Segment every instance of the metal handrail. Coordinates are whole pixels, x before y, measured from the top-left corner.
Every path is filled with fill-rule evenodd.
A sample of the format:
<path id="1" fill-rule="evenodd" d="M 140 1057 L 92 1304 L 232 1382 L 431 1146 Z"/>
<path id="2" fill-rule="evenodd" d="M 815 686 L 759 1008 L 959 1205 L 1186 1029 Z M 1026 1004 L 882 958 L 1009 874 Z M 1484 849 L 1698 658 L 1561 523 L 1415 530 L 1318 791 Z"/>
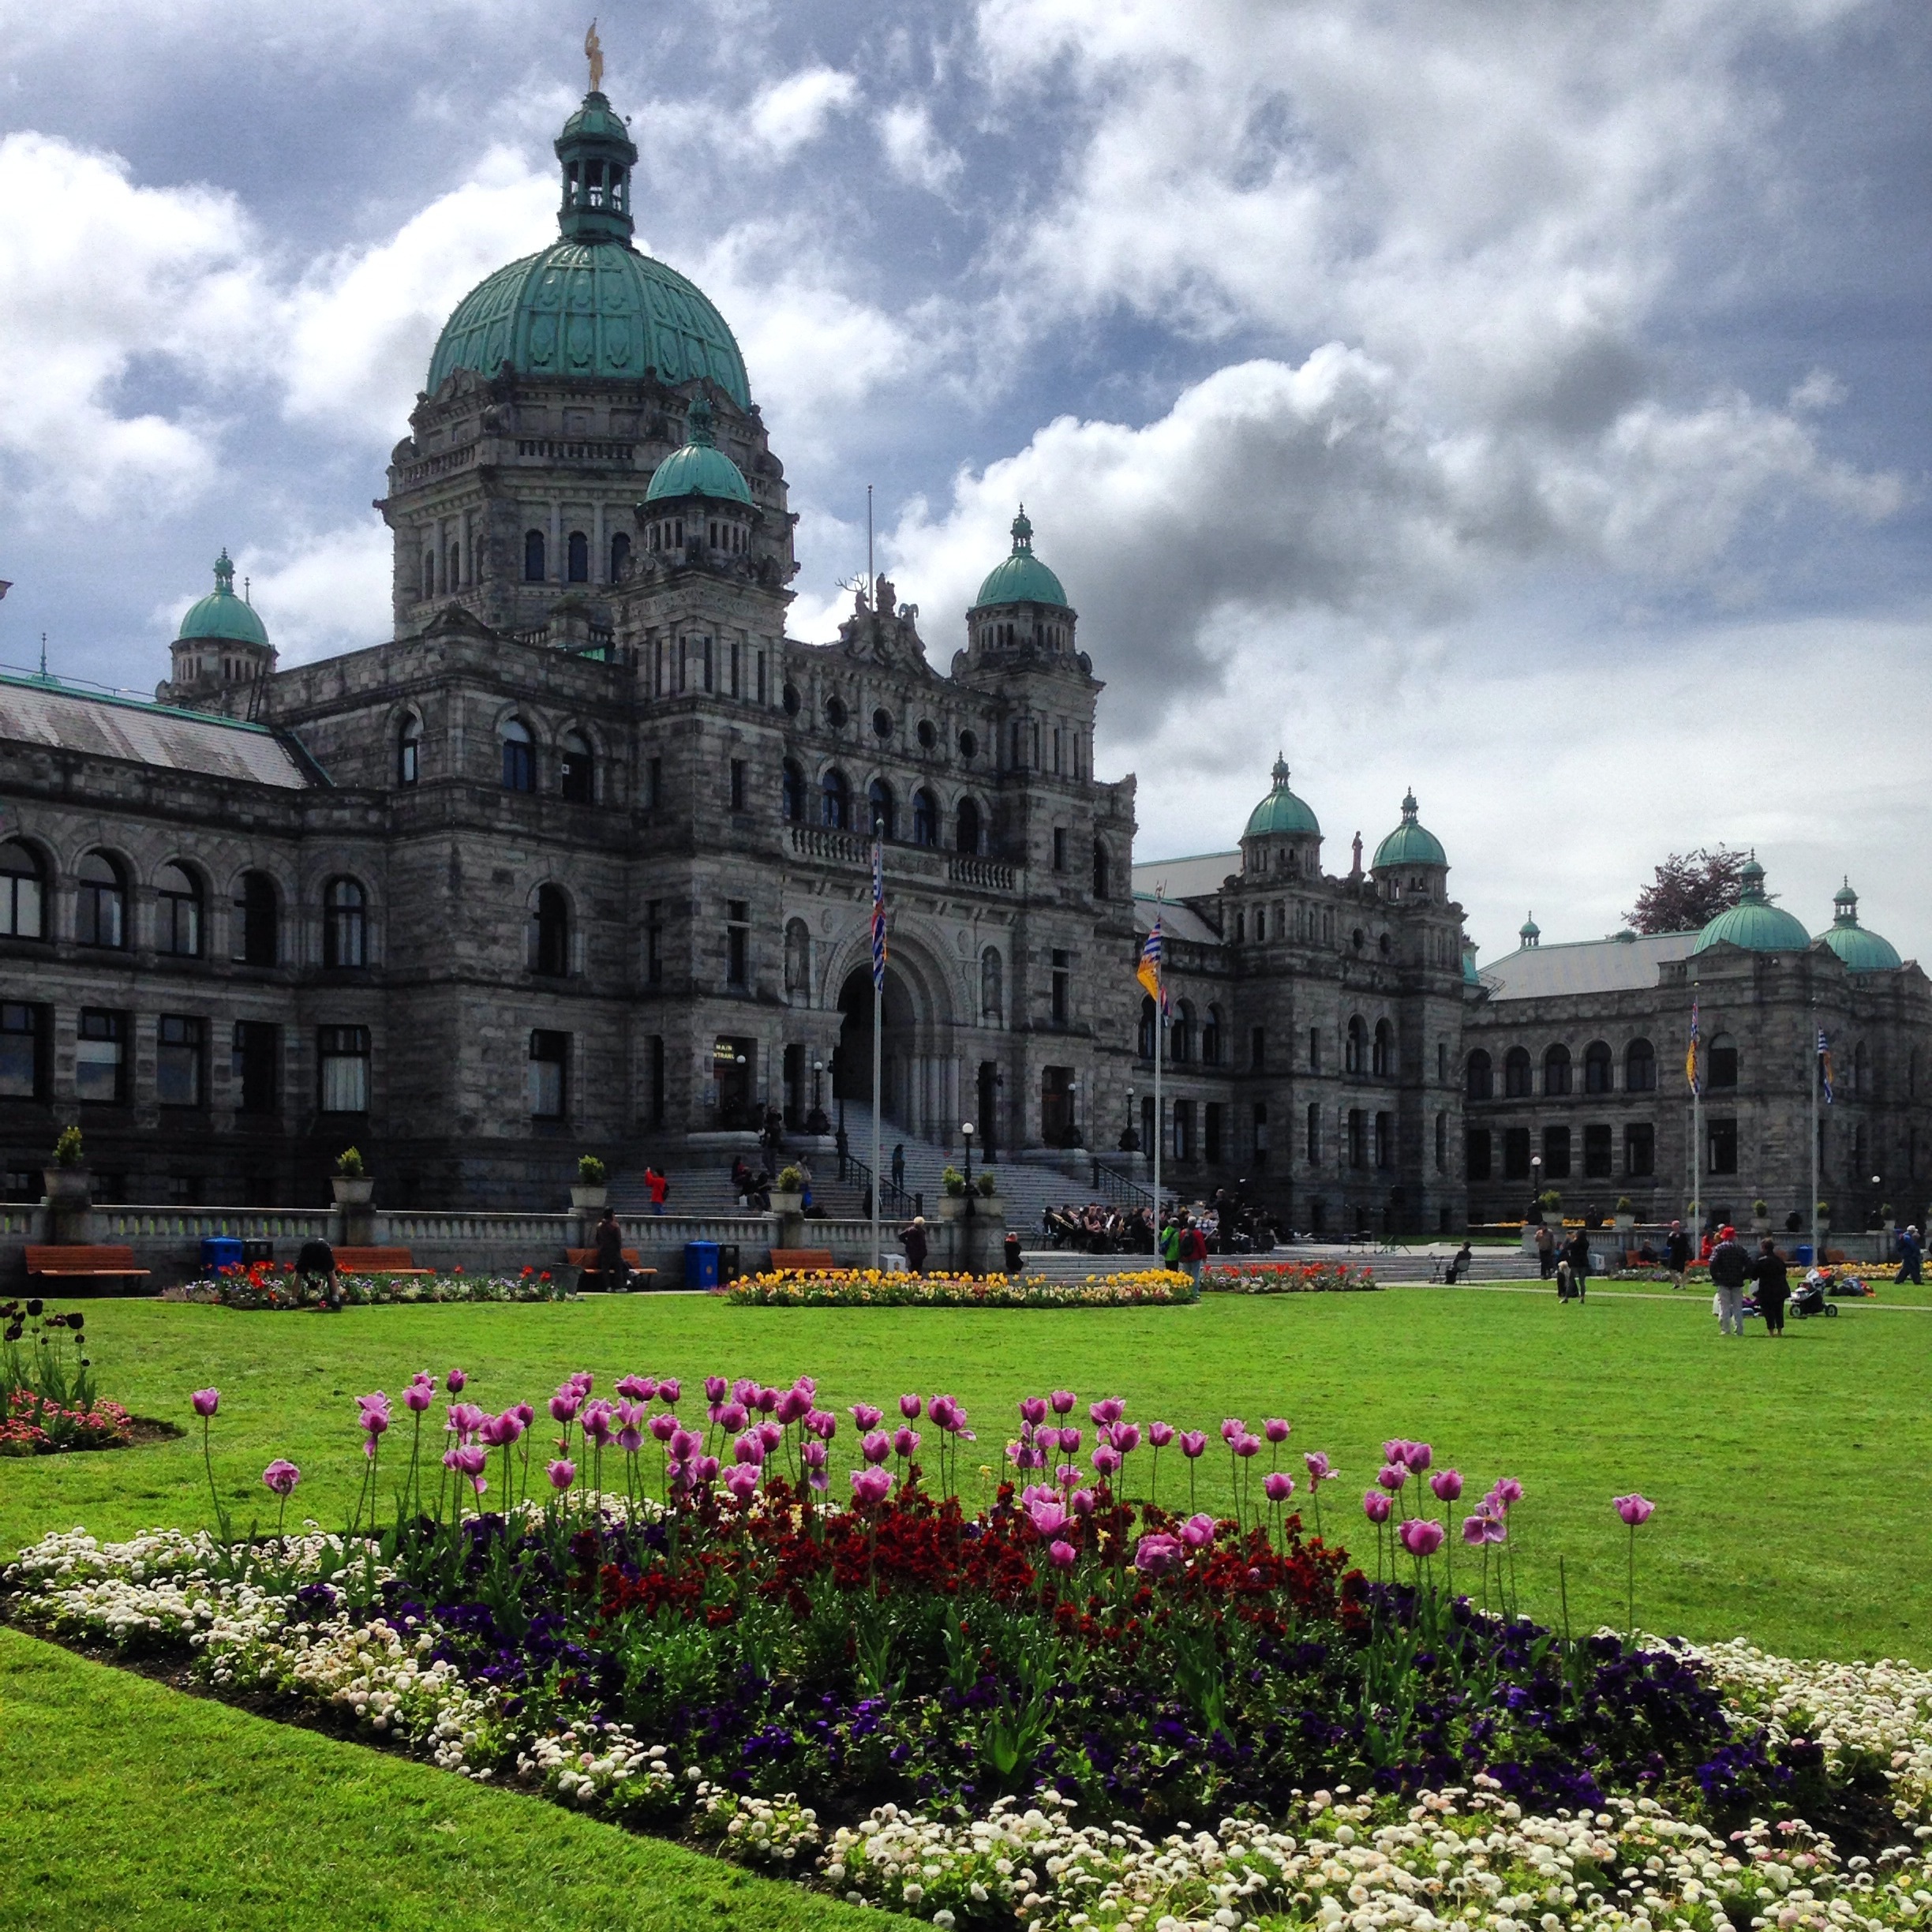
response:
<path id="1" fill-rule="evenodd" d="M 908 1219 L 923 1212 L 923 1192 L 912 1193 L 887 1178 L 878 1197 L 881 1219 Z M 837 1178 L 841 1181 L 855 1181 L 869 1190 L 874 1179 L 870 1165 L 842 1149 L 838 1156 Z"/>
<path id="2" fill-rule="evenodd" d="M 1152 1191 L 1114 1169 L 1103 1164 L 1096 1156 L 1091 1160 L 1091 1185 L 1095 1193 L 1127 1207 L 1157 1208 L 1159 1204 Z"/>

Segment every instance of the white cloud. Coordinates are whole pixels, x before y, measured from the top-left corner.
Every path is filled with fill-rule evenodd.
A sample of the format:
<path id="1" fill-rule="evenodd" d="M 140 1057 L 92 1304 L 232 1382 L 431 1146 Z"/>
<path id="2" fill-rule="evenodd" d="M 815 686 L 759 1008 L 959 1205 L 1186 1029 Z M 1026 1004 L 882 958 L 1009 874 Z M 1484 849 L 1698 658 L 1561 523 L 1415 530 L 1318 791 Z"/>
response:
<path id="1" fill-rule="evenodd" d="M 900 178 L 936 195 L 944 195 L 960 178 L 964 167 L 962 157 L 938 137 L 926 103 L 903 100 L 886 110 L 878 121 L 880 136 L 889 167 Z"/>
<path id="2" fill-rule="evenodd" d="M 238 571 L 253 576 L 252 596 L 285 667 L 387 642 L 393 634 L 391 598 L 392 560 L 391 534 L 375 517 L 348 527 L 290 534 L 272 547 L 244 546 L 237 559 Z"/>
<path id="3" fill-rule="evenodd" d="M 754 139 L 776 159 L 787 159 L 821 136 L 833 114 L 848 110 L 858 99 L 858 86 L 853 75 L 820 65 L 803 69 L 762 87 L 751 104 L 746 122 Z"/>
<path id="4" fill-rule="evenodd" d="M 174 399 L 168 407 L 129 399 L 129 384 L 140 358 L 190 387 L 245 360 L 261 301 L 251 222 L 233 197 L 204 187 L 154 189 L 134 185 L 122 161 L 32 133 L 0 140 L 0 455 L 15 502 L 38 514 L 65 506 L 90 516 L 181 502 L 206 486 L 214 470 L 217 432 L 208 402 Z"/>

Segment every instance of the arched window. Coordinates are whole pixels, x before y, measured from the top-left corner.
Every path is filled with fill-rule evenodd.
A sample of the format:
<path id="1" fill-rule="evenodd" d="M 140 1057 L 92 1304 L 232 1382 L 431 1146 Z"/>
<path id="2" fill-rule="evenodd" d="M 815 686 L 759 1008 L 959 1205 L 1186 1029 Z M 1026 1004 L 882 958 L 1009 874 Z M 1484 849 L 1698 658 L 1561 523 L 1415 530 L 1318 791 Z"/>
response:
<path id="1" fill-rule="evenodd" d="M 1710 1038 L 1708 1052 L 1708 1085 L 1713 1088 L 1735 1088 L 1739 1084 L 1739 1052 L 1734 1037 L 1720 1032 Z M 1858 1086 L 1863 1090 L 1863 1065 L 1861 1058 Z M 1864 1049 L 1859 1048 L 1861 1057 Z"/>
<path id="2" fill-rule="evenodd" d="M 784 822 L 801 825 L 806 818 L 806 787 L 803 771 L 796 760 L 788 758 L 783 762 L 781 781 L 781 810 Z"/>
<path id="3" fill-rule="evenodd" d="M 1144 995 L 1141 1002 L 1137 1036 L 1137 1051 L 1140 1058 L 1151 1061 L 1155 1057 L 1156 1021 L 1155 1003 L 1151 995 Z"/>
<path id="4" fill-rule="evenodd" d="M 265 872 L 251 871 L 243 874 L 237 883 L 231 908 L 231 956 L 237 962 L 255 967 L 273 967 L 279 963 L 279 898 L 273 880 Z"/>
<path id="5" fill-rule="evenodd" d="M 572 731 L 566 734 L 562 742 L 559 788 L 566 800 L 587 804 L 594 802 L 594 754 L 587 738 L 580 732 Z"/>
<path id="6" fill-rule="evenodd" d="M 613 582 L 620 581 L 628 565 L 632 549 L 632 540 L 627 533 L 620 532 L 611 537 L 609 549 L 609 580 Z"/>
<path id="7" fill-rule="evenodd" d="M 325 967 L 359 969 L 366 964 L 366 897 L 362 886 L 354 879 L 339 877 L 331 879 L 325 886 L 324 907 L 324 958 Z"/>
<path id="8" fill-rule="evenodd" d="M 1218 1005 L 1210 1005 L 1201 1030 L 1200 1054 L 1203 1064 L 1209 1065 L 1219 1065 L 1222 1056 L 1224 1034 L 1222 1010 Z"/>
<path id="9" fill-rule="evenodd" d="M 18 840 L 0 844 L 0 936 L 36 939 L 46 938 L 44 878 L 36 853 Z"/>
<path id="10" fill-rule="evenodd" d="M 1530 1096 L 1533 1084 L 1531 1061 L 1526 1049 L 1519 1046 L 1511 1049 L 1506 1056 L 1504 1065 L 1504 1093 L 1508 1099 Z"/>
<path id="11" fill-rule="evenodd" d="M 77 869 L 75 939 L 82 945 L 118 949 L 126 944 L 126 891 L 118 864 L 104 853 L 96 851 L 84 855 Z"/>
<path id="12" fill-rule="evenodd" d="M 1584 1056 L 1584 1091 L 1586 1095 L 1605 1094 L 1612 1091 L 1614 1064 L 1612 1054 L 1607 1043 L 1597 1040 L 1586 1046 Z"/>
<path id="13" fill-rule="evenodd" d="M 825 773 L 821 781 L 821 814 L 822 825 L 829 829 L 848 829 L 850 825 L 850 799 L 848 783 L 842 772 L 833 767 Z"/>
<path id="14" fill-rule="evenodd" d="M 1494 1095 L 1494 1078 L 1492 1057 L 1485 1051 L 1478 1049 L 1470 1055 L 1466 1065 L 1466 1097 L 1471 1101 L 1490 1099 Z"/>
<path id="15" fill-rule="evenodd" d="M 799 1004 L 809 1003 L 811 991 L 811 937 L 804 921 L 795 919 L 787 923 L 784 942 L 784 986 L 788 998 Z"/>
<path id="16" fill-rule="evenodd" d="M 159 953 L 198 958 L 202 949 L 202 903 L 199 884 L 194 877 L 178 864 L 170 863 L 163 867 L 156 880 L 155 946 Z"/>
<path id="17" fill-rule="evenodd" d="M 1546 1096 L 1567 1096 L 1572 1091 L 1572 1065 L 1571 1055 L 1567 1046 L 1559 1043 L 1551 1046 L 1546 1051 L 1544 1063 L 1544 1092 Z"/>
<path id="18" fill-rule="evenodd" d="M 582 530 L 574 530 L 569 533 L 567 541 L 567 565 L 568 581 L 576 583 L 588 582 L 590 575 L 589 538 Z"/>
<path id="19" fill-rule="evenodd" d="M 1096 839 L 1093 850 L 1092 892 L 1095 900 L 1103 900 L 1108 897 L 1110 879 L 1108 856 L 1106 847 Z"/>
<path id="20" fill-rule="evenodd" d="M 540 530 L 526 530 L 524 540 L 523 561 L 523 575 L 526 582 L 541 582 L 547 579 L 545 537 Z"/>
<path id="21" fill-rule="evenodd" d="M 923 788 L 915 792 L 913 800 L 912 833 L 914 844 L 927 848 L 936 848 L 939 838 L 940 813 L 937 799 L 930 790 Z"/>
<path id="22" fill-rule="evenodd" d="M 501 744 L 501 781 L 503 789 L 528 793 L 536 789 L 534 743 L 530 729 L 519 719 L 507 719 L 499 729 Z"/>
<path id="23" fill-rule="evenodd" d="M 526 934 L 526 963 L 530 972 L 547 976 L 566 977 L 570 971 L 569 909 L 563 891 L 553 884 L 545 884 L 537 887 L 530 900 Z"/>
<path id="24" fill-rule="evenodd" d="M 423 732 L 421 721 L 413 713 L 404 719 L 399 736 L 397 775 L 400 786 L 414 786 L 418 781 L 421 772 L 421 750 Z"/>
<path id="25" fill-rule="evenodd" d="M 960 800 L 956 817 L 956 849 L 962 854 L 977 854 L 982 845 L 981 814 L 975 802 L 968 797 Z"/>
<path id="26" fill-rule="evenodd" d="M 983 1025 L 998 1026 L 1003 1024 L 1003 960 L 997 948 L 987 947 L 983 952 L 981 961 L 981 1021 Z"/>
<path id="27" fill-rule="evenodd" d="M 1359 1075 L 1365 1072 L 1367 1056 L 1367 1031 L 1365 1022 L 1360 1016 L 1350 1017 L 1346 1030 L 1345 1043 L 1344 1070 L 1347 1074 Z"/>
<path id="28" fill-rule="evenodd" d="M 1649 1041 L 1642 1038 L 1631 1041 L 1625 1050 L 1625 1089 L 1631 1092 L 1654 1091 L 1657 1085 L 1657 1064 L 1654 1048 Z"/>
<path id="29" fill-rule="evenodd" d="M 1375 1076 L 1385 1078 L 1391 1076 L 1395 1069 L 1395 1054 L 1392 1028 L 1385 1019 L 1377 1022 L 1374 1029 L 1372 1050 L 1372 1073 Z"/>
<path id="30" fill-rule="evenodd" d="M 868 831 L 889 841 L 897 837 L 896 803 L 892 788 L 883 779 L 874 779 L 868 788 Z"/>
<path id="31" fill-rule="evenodd" d="M 1170 1046 L 1170 1056 L 1176 1065 L 1190 1063 L 1195 1056 L 1196 1029 L 1195 1010 L 1191 1002 L 1182 999 L 1174 1007 Z"/>

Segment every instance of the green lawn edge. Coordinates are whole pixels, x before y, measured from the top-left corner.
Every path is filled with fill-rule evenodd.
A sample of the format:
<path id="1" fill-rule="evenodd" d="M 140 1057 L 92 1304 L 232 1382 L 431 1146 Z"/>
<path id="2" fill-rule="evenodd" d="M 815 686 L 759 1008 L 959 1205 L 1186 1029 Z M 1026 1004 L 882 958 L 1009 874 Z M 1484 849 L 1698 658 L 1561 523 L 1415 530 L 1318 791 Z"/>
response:
<path id="1" fill-rule="evenodd" d="M 351 1924 L 365 1932 L 575 1932 L 623 1924 L 628 1932 L 842 1932 L 912 1925 L 904 1917 L 855 1908 L 661 1840 L 637 1836 L 530 1796 L 483 1786 L 425 1765 L 249 1713 L 0 1628 L 0 1932 L 152 1928 L 156 1932 L 324 1932 Z"/>

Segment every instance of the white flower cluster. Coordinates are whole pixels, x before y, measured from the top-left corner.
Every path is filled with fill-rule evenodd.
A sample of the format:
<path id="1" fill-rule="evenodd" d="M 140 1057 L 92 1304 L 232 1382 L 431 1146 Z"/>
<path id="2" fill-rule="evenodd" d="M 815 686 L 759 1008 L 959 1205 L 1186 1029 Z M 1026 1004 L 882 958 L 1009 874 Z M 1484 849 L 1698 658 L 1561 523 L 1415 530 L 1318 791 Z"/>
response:
<path id="1" fill-rule="evenodd" d="M 687 1774 L 695 1785 L 694 1829 L 717 1840 L 725 1855 L 757 1863 L 791 1867 L 799 1853 L 818 1844 L 822 1838 L 814 1810 L 799 1804 L 794 1793 L 769 1799 L 734 1793 L 703 1780 L 694 1765 Z"/>
<path id="2" fill-rule="evenodd" d="M 597 1728 L 587 1724 L 534 1739 L 517 1759 L 519 1779 L 537 1784 L 547 1796 L 584 1809 L 599 1805 L 616 1812 L 667 1809 L 676 1802 L 678 1790 L 672 1759 L 666 1746 L 643 1746 L 627 1727 L 613 1724 Z"/>
<path id="3" fill-rule="evenodd" d="M 151 1641 L 189 1642 L 214 1620 L 220 1606 L 210 1571 L 219 1552 L 206 1533 L 191 1537 L 175 1530 L 156 1530 L 123 1543 L 103 1545 L 80 1528 L 50 1535 L 22 1552 L 6 1573 L 6 1581 L 22 1594 L 24 1614 L 57 1631 L 87 1634 L 125 1648 Z"/>

